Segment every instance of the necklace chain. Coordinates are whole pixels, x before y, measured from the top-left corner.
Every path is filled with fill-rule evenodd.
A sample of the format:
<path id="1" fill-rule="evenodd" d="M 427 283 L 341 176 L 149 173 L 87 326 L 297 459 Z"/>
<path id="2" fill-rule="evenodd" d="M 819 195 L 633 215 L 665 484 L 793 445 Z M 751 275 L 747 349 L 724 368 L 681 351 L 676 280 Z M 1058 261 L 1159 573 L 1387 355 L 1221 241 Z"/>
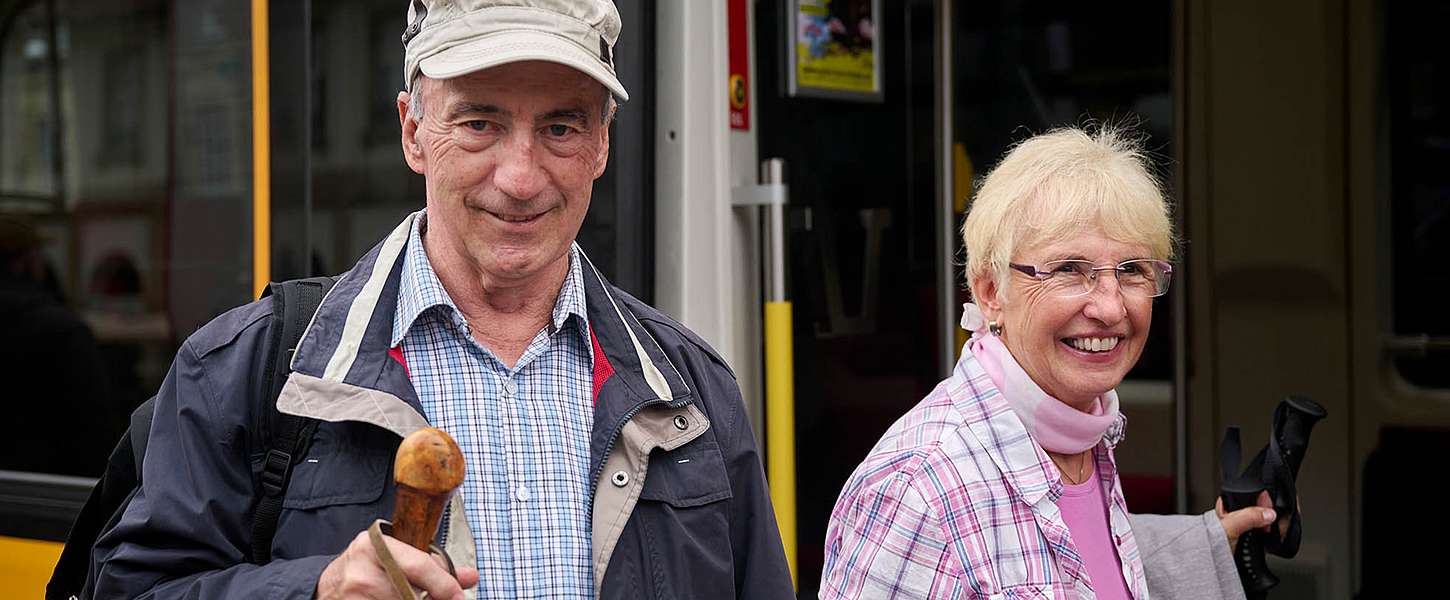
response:
<path id="1" fill-rule="evenodd" d="M 1054 463 L 1059 467 L 1059 471 L 1070 484 L 1079 485 L 1085 481 L 1087 476 L 1084 470 L 1088 460 L 1087 451 L 1078 454 L 1079 462 L 1076 470 L 1077 476 L 1075 479 L 1068 477 L 1068 470 L 1065 465 L 1060 462 L 1054 457 Z"/>

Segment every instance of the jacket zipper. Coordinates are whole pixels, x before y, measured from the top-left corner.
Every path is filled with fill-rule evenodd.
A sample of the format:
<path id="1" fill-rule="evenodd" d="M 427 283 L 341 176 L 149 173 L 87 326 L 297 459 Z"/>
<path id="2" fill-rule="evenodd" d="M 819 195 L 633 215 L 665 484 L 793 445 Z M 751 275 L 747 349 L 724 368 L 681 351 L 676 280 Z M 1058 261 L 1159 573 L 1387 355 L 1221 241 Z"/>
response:
<path id="1" fill-rule="evenodd" d="M 659 404 L 666 404 L 673 408 L 683 407 L 693 403 L 689 398 L 679 402 L 672 402 L 658 397 L 653 400 L 641 403 L 624 414 L 623 418 L 619 420 L 612 433 L 602 455 L 601 460 L 591 477 L 594 485 L 590 487 L 590 499 L 591 511 L 594 500 L 595 490 L 598 486 L 608 458 L 622 431 L 623 426 L 639 412 L 645 408 Z"/>

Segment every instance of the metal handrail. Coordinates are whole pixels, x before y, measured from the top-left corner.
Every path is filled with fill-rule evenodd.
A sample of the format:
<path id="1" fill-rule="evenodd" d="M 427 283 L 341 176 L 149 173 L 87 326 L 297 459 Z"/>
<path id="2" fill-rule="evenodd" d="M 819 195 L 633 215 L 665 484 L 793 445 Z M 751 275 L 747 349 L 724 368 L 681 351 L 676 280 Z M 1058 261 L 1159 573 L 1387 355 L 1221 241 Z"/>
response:
<path id="1" fill-rule="evenodd" d="M 1450 352 L 1450 336 L 1434 336 L 1427 334 L 1411 334 L 1407 335 L 1387 335 L 1382 338 L 1382 346 L 1389 353 L 1397 357 L 1423 357 L 1431 353 Z"/>

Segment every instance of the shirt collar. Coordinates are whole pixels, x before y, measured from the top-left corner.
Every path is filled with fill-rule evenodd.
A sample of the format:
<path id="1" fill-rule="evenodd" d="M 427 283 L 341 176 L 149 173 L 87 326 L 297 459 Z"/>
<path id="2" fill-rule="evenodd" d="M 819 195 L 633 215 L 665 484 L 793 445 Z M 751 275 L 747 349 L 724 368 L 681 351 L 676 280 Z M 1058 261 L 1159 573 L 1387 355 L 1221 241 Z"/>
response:
<path id="1" fill-rule="evenodd" d="M 580 329 L 588 340 L 588 321 L 580 250 L 577 243 L 571 243 L 569 254 L 569 269 L 552 313 L 550 334 L 563 328 L 570 316 L 577 317 Z"/>
<path id="2" fill-rule="evenodd" d="M 446 307 L 445 311 L 458 325 L 462 325 L 462 316 L 445 290 L 428 260 L 422 241 L 422 234 L 427 215 L 424 210 L 415 221 L 411 229 L 404 253 L 403 268 L 400 279 L 397 308 L 395 312 L 390 347 L 397 347 L 419 317 L 426 311 L 436 306 Z"/>
<path id="3" fill-rule="evenodd" d="M 395 312 L 390 347 L 397 347 L 423 313 L 437 306 L 445 307 L 444 313 L 459 327 L 464 323 L 463 316 L 447 293 L 427 257 L 422 241 L 423 229 L 426 225 L 426 212 L 422 212 L 411 229 L 405 252 L 403 269 L 400 279 L 398 304 Z M 588 322 L 579 247 L 572 243 L 569 252 L 569 269 L 552 313 L 548 329 L 550 335 L 562 329 L 571 315 L 577 317 L 580 328 L 588 338 Z"/>
<path id="4" fill-rule="evenodd" d="M 977 439 L 1013 489 L 1029 504 L 1034 505 L 1043 498 L 1053 501 L 1062 494 L 1062 483 L 1050 458 L 1031 437 L 1026 427 L 993 383 L 977 357 L 965 349 L 952 375 L 949 391 L 954 404 L 963 415 L 968 428 Z M 1121 411 L 1106 433 L 1096 452 L 1109 453 L 1122 439 L 1126 420 Z"/>

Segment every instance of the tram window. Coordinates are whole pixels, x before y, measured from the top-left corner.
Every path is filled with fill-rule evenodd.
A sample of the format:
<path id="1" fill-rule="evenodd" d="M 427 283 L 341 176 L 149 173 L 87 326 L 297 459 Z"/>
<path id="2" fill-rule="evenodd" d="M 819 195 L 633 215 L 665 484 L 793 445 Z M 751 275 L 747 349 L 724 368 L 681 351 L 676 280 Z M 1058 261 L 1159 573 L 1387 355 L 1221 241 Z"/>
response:
<path id="1" fill-rule="evenodd" d="M 57 177 L 54 171 L 56 118 L 51 93 L 53 78 L 50 38 L 45 13 L 41 5 L 36 4 L 16 11 L 10 18 L 0 49 L 0 70 L 5 85 L 0 88 L 0 164 L 0 189 L 6 211 L 42 212 L 54 209 L 57 201 L 55 186 Z"/>
<path id="2" fill-rule="evenodd" d="M 1050 3 L 967 3 L 958 5 L 955 88 L 958 99 L 954 110 L 956 134 L 978 177 L 982 176 L 1017 142 L 1052 128 L 1096 122 L 1130 126 L 1143 135 L 1156 173 L 1167 185 L 1172 181 L 1172 22 L 1168 3 L 1135 3 L 1132 9 L 1105 11 L 1089 3 L 1054 2 Z M 1158 299 L 1148 345 L 1129 378 L 1165 381 L 1173 379 L 1171 301 L 1166 297 Z"/>
<path id="3" fill-rule="evenodd" d="M 1443 3 L 1395 3 L 1386 3 L 1387 18 L 1385 66 L 1388 80 L 1391 239 L 1392 332 L 1411 351 L 1398 355 L 1395 361 L 1402 376 L 1414 384 L 1430 387 L 1450 387 L 1450 319 L 1444 301 L 1450 293 L 1450 272 L 1444 265 L 1450 254 L 1450 172 L 1443 167 L 1450 162 L 1450 55 L 1444 52 L 1438 25 L 1450 18 L 1450 6 Z"/>
<path id="4" fill-rule="evenodd" d="M 87 477 L 99 476 L 133 409 L 158 389 L 181 339 L 223 311 L 250 299 L 250 87 L 247 6 L 223 0 L 103 2 L 30 0 L 0 6 L 0 298 L 0 318 L 7 342 L 0 346 L 0 378 L 16 415 L 0 440 L 0 470 Z"/>

